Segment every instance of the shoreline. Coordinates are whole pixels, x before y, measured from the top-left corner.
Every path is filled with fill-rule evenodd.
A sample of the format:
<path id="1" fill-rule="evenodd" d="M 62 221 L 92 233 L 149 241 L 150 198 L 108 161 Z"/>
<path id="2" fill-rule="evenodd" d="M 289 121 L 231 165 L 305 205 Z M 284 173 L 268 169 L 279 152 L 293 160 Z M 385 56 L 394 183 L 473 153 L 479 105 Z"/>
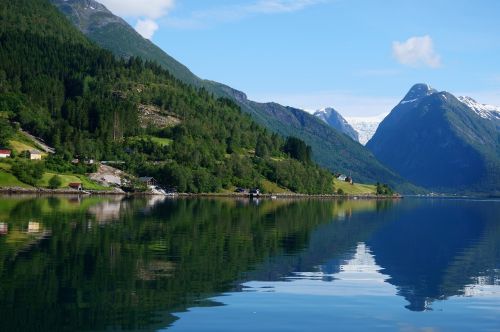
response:
<path id="1" fill-rule="evenodd" d="M 196 197 L 217 198 L 217 197 L 224 198 L 236 198 L 267 199 L 288 199 L 286 198 L 295 199 L 299 198 L 332 199 L 375 199 L 373 200 L 382 199 L 400 199 L 405 196 L 399 195 L 390 196 L 384 195 L 373 195 L 369 194 L 351 195 L 325 194 L 308 194 L 292 193 L 270 194 L 261 194 L 257 196 L 252 196 L 248 194 L 228 193 L 205 193 L 195 194 L 184 193 L 176 195 L 179 197 Z"/>
<path id="2" fill-rule="evenodd" d="M 24 195 L 28 194 L 39 195 L 68 195 L 89 196 L 93 195 L 98 196 L 161 196 L 175 198 L 233 198 L 238 199 L 242 198 L 265 199 L 310 198 L 323 199 L 400 199 L 405 197 L 402 195 L 395 195 L 391 196 L 383 195 L 364 194 L 354 195 L 322 194 L 279 193 L 261 194 L 255 197 L 244 193 L 178 193 L 174 195 L 161 195 L 145 192 L 129 193 L 121 191 L 117 191 L 111 190 L 107 191 L 89 190 L 80 191 L 71 189 L 56 189 L 34 188 L 27 188 L 14 187 L 10 188 L 0 188 L 0 195 Z"/>
<path id="3" fill-rule="evenodd" d="M 233 193 L 229 192 L 221 193 L 177 193 L 173 195 L 161 195 L 148 192 L 126 192 L 119 190 L 87 190 L 81 191 L 70 189 L 23 188 L 21 187 L 5 187 L 0 189 L 0 195 L 52 195 L 56 196 L 59 195 L 96 196 L 124 196 L 128 197 L 153 196 L 161 196 L 173 198 L 230 198 L 239 199 L 243 198 L 264 199 L 296 199 L 300 198 L 329 199 L 371 199 L 375 200 L 382 199 L 399 199 L 408 198 L 431 199 L 496 199 L 500 198 L 499 196 L 491 195 L 464 195 L 460 194 L 424 195 L 417 195 L 407 194 L 409 195 L 396 194 L 392 196 L 385 195 L 365 194 L 349 194 L 345 195 L 331 194 L 311 194 L 289 193 L 271 193 L 261 194 L 254 198 L 250 194 L 244 193 Z"/>

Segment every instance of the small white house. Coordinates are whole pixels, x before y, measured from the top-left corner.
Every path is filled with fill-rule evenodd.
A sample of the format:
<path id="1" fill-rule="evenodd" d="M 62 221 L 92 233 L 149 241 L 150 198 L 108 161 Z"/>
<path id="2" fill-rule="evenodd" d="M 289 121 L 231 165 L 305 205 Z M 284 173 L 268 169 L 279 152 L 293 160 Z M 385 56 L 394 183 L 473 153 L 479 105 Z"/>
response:
<path id="1" fill-rule="evenodd" d="M 9 158 L 11 155 L 11 150 L 5 149 L 1 150 L 0 151 L 0 158 Z"/>
<path id="2" fill-rule="evenodd" d="M 337 179 L 341 181 L 345 181 L 347 178 L 347 176 L 345 175 L 339 175 Z"/>
<path id="3" fill-rule="evenodd" d="M 42 153 L 40 151 L 36 150 L 35 151 L 34 149 L 29 151 L 31 161 L 32 160 L 41 160 L 42 158 Z"/>

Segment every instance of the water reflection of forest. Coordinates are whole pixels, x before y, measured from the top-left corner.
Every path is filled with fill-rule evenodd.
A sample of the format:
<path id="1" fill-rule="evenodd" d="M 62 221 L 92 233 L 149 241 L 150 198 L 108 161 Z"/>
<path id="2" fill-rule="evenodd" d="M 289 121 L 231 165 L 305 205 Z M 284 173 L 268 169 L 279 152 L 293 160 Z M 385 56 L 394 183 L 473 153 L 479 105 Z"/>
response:
<path id="1" fill-rule="evenodd" d="M 415 223 L 414 219 L 423 216 L 435 223 L 431 216 L 444 217 L 427 202 L 412 202 L 361 200 L 334 201 L 308 200 L 259 200 L 205 199 L 201 200 L 154 198 L 91 197 L 82 199 L 62 197 L 0 198 L 0 243 L 0 307 L 7 326 L 38 327 L 46 322 L 42 328 L 58 325 L 73 329 L 103 329 L 108 327 L 139 328 L 165 327 L 176 319 L 167 312 L 176 312 L 198 305 L 217 305 L 216 303 L 199 301 L 220 293 L 237 289 L 241 280 L 278 280 L 297 271 L 313 271 L 323 264 L 349 259 L 360 242 L 367 243 L 377 262 L 391 276 L 389 280 L 410 303 L 409 309 L 421 311 L 423 302 L 460 293 L 471 280 L 498 263 L 498 227 L 491 222 L 491 216 L 474 210 L 456 213 L 473 213 L 478 222 L 471 227 L 466 218 L 459 224 L 461 231 L 454 231 L 456 224 L 445 223 L 440 227 L 424 222 Z M 436 264 L 422 264 L 441 248 L 440 243 L 446 243 L 449 248 Z M 445 205 L 438 208 L 449 214 L 456 206 L 449 208 Z M 31 314 L 23 316 L 20 308 L 26 308 Z M 466 274 L 461 274 L 461 266 L 466 266 Z"/>

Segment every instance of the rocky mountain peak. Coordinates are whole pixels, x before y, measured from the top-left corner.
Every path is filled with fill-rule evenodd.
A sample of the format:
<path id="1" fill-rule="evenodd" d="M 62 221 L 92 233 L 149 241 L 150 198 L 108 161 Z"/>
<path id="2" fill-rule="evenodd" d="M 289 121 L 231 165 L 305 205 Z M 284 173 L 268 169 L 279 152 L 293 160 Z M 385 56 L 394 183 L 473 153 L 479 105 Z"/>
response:
<path id="1" fill-rule="evenodd" d="M 422 98 L 433 94 L 437 92 L 437 90 L 433 89 L 430 85 L 423 83 L 419 83 L 412 86 L 412 87 L 403 99 L 401 103 L 403 104 L 406 103 L 412 102 Z"/>

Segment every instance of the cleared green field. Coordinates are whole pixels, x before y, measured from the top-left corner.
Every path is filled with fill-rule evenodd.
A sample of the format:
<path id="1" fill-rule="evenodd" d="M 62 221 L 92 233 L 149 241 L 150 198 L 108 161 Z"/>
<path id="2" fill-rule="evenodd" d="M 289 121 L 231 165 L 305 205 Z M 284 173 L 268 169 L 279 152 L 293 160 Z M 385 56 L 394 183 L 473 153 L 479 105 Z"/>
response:
<path id="1" fill-rule="evenodd" d="M 14 187 L 31 188 L 30 186 L 18 180 L 15 176 L 10 173 L 6 172 L 4 169 L 0 169 L 0 187 Z"/>
<path id="2" fill-rule="evenodd" d="M 132 140 L 149 139 L 156 144 L 157 144 L 163 147 L 164 146 L 168 146 L 172 144 L 173 142 L 173 140 L 166 138 L 159 137 L 155 136 L 148 135 L 144 135 L 142 136 L 138 136 L 131 138 Z"/>
<path id="3" fill-rule="evenodd" d="M 334 179 L 335 192 L 336 191 L 340 189 L 341 189 L 343 190 L 345 194 L 352 195 L 375 194 L 376 192 L 376 186 L 374 185 L 360 184 L 354 183 L 352 186 L 350 183 Z"/>
<path id="4" fill-rule="evenodd" d="M 45 172 L 42 178 L 37 185 L 40 187 L 48 188 L 50 179 L 55 175 L 59 175 L 62 183 L 60 188 L 66 189 L 70 183 L 82 183 L 84 189 L 95 190 L 109 190 L 109 188 L 101 186 L 91 181 L 83 175 L 75 174 L 58 174 L 49 172 Z"/>
<path id="5" fill-rule="evenodd" d="M 64 189 L 68 188 L 69 183 L 82 183 L 84 188 L 84 189 L 95 190 L 109 190 L 109 188 L 99 185 L 89 180 L 85 175 L 75 174 L 58 174 L 61 179 L 62 183 L 60 188 Z M 8 163 L 0 162 L 0 187 L 13 187 L 32 188 L 31 186 L 24 183 L 18 180 L 14 175 L 9 172 L 12 166 Z M 41 180 L 37 183 L 37 187 L 48 188 L 49 186 L 49 181 L 56 173 L 51 172 L 47 172 L 43 174 L 43 175 Z"/>
<path id="6" fill-rule="evenodd" d="M 8 143 L 10 143 L 10 147 L 17 153 L 28 150 L 35 149 L 34 146 L 26 144 L 27 143 L 16 140 L 12 140 Z"/>
<path id="7" fill-rule="evenodd" d="M 265 179 L 261 181 L 263 191 L 267 193 L 283 194 L 284 193 L 291 193 L 291 191 L 285 188 L 283 188 L 272 182 L 266 179 Z"/>
<path id="8" fill-rule="evenodd" d="M 2 162 L 0 162 L 0 170 L 9 171 L 11 170 L 12 166 L 10 163 Z"/>

